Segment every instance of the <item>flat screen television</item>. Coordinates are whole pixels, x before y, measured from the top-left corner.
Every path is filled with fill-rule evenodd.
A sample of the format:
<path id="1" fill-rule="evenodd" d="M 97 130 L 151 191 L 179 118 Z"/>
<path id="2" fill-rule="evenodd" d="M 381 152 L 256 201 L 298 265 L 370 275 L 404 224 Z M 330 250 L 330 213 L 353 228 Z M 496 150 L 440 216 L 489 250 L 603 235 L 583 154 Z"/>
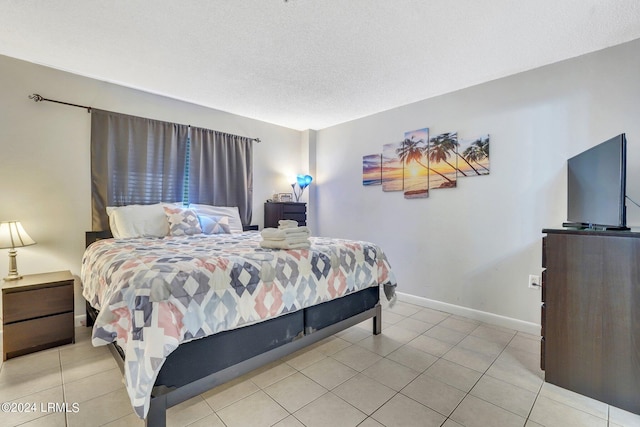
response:
<path id="1" fill-rule="evenodd" d="M 602 230 L 629 230 L 626 226 L 626 137 L 623 133 L 597 145 L 569 159 L 567 163 L 568 169 L 568 211 L 567 216 L 568 222 L 563 224 L 566 227 L 586 228 Z"/>

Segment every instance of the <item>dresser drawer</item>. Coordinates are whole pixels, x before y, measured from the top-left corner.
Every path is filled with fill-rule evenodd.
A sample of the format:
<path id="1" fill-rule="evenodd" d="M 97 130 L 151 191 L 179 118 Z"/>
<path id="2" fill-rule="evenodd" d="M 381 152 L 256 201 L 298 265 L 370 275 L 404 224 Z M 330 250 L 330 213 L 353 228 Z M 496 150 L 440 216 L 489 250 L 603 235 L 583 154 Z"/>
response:
<path id="1" fill-rule="evenodd" d="M 285 213 L 284 215 L 283 213 L 283 219 L 288 220 L 293 220 L 297 221 L 299 226 L 306 225 L 306 215 L 304 214 L 289 213 Z"/>
<path id="2" fill-rule="evenodd" d="M 283 214 L 298 214 L 305 215 L 306 213 L 306 204 L 301 203 L 299 204 L 283 204 L 282 210 Z"/>
<path id="3" fill-rule="evenodd" d="M 67 312 L 73 312 L 74 308 L 73 280 L 60 285 L 35 289 L 28 289 L 7 293 L 3 297 L 3 321 L 5 325 L 13 322 Z"/>
<path id="4" fill-rule="evenodd" d="M 72 312 L 52 316 L 8 324 L 4 324 L 3 341 L 3 351 L 6 359 L 18 356 L 47 348 L 54 347 L 62 344 L 74 342 L 74 316 Z"/>

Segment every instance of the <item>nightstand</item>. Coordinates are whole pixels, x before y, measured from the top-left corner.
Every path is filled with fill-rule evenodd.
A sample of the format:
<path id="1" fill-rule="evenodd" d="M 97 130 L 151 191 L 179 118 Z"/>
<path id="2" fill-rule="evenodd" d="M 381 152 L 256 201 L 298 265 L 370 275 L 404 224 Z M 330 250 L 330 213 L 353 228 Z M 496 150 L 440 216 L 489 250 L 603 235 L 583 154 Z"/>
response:
<path id="1" fill-rule="evenodd" d="M 63 271 L 42 274 L 26 275 L 19 280 L 2 282 L 2 288 L 3 360 L 61 345 L 74 342 L 74 279 L 69 271 Z"/>
<path id="2" fill-rule="evenodd" d="M 294 220 L 298 222 L 299 226 L 305 226 L 307 217 L 306 212 L 306 203 L 290 202 L 266 202 L 264 205 L 264 228 L 268 227 L 277 228 L 279 225 L 278 220 Z"/>

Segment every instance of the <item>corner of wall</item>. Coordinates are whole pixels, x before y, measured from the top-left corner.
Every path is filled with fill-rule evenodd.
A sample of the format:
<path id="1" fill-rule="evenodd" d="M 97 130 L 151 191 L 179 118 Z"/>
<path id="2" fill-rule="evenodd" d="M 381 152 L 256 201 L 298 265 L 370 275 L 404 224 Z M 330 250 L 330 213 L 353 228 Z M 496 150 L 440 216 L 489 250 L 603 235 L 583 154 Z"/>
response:
<path id="1" fill-rule="evenodd" d="M 316 217 L 316 209 L 315 209 L 317 197 L 316 188 L 318 184 L 317 177 L 316 159 L 317 137 L 317 130 L 308 129 L 302 132 L 301 141 L 302 145 L 301 154 L 302 157 L 301 162 L 303 169 L 306 169 L 308 174 L 312 176 L 314 180 L 307 190 L 308 205 L 307 208 L 307 224 L 312 230 L 317 232 L 318 224 Z"/>

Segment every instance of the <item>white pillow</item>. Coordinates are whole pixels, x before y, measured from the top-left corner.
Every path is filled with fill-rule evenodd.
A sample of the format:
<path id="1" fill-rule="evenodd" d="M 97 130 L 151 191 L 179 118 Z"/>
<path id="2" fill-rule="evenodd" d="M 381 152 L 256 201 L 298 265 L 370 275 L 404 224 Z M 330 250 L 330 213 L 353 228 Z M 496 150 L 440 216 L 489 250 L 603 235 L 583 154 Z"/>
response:
<path id="1" fill-rule="evenodd" d="M 169 235 L 169 225 L 162 203 L 149 205 L 131 205 L 119 207 L 107 207 L 107 213 L 109 217 L 109 222 L 112 234 L 117 239 L 144 237 L 163 237 Z"/>
<path id="2" fill-rule="evenodd" d="M 210 217 L 217 222 L 214 218 L 223 216 L 229 218 L 229 227 L 230 233 L 243 233 L 243 227 L 240 219 L 238 207 L 227 207 L 198 204 L 190 204 L 189 207 L 195 209 L 197 213 L 200 217 Z"/>
<path id="3" fill-rule="evenodd" d="M 107 207 L 106 210 L 108 216 L 109 222 L 109 227 L 111 231 L 112 236 L 115 238 L 119 238 L 119 231 L 118 233 L 117 227 L 115 223 L 115 215 L 113 215 L 113 214 L 117 208 L 118 207 Z"/>

